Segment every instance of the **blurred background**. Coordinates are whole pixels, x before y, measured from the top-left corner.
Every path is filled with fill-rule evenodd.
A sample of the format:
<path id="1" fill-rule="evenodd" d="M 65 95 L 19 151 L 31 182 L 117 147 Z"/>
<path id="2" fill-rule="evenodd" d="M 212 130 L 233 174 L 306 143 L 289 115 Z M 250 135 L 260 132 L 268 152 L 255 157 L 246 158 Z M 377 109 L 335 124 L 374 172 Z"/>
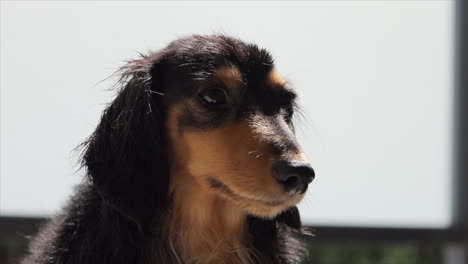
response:
<path id="1" fill-rule="evenodd" d="M 171 2 L 151 1 L 0 1 L 0 117 L 0 263 L 15 263 L 25 251 L 27 239 L 45 219 L 58 212 L 83 176 L 78 165 L 79 153 L 73 150 L 94 130 L 104 106 L 113 99 L 113 93 L 107 90 L 115 80 L 108 77 L 128 60 L 137 57 L 138 53 L 161 48 L 173 39 L 190 34 L 223 33 L 256 43 L 270 51 L 276 59 L 277 68 L 293 83 L 300 96 L 300 103 L 307 117 L 297 119 L 298 136 L 318 175 L 300 206 L 303 223 L 316 229 L 316 238 L 310 241 L 310 256 L 306 263 L 332 264 L 337 263 L 421 263 L 468 264 L 467 236 L 467 169 L 463 159 L 466 155 L 467 116 L 466 45 L 466 5 L 463 0 L 427 1 L 349 1 L 175 1 Z"/>

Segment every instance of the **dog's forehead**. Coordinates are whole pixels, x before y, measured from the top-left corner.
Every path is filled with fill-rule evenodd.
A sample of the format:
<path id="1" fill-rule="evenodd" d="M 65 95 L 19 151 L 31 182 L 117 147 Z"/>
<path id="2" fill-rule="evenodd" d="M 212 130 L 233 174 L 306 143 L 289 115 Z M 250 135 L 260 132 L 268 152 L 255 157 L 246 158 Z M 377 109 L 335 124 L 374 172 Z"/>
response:
<path id="1" fill-rule="evenodd" d="M 234 86 L 246 83 L 253 85 L 265 84 L 274 87 L 280 87 L 284 86 L 286 82 L 275 69 L 273 58 L 267 50 L 260 48 L 256 45 L 251 43 L 246 43 L 238 39 L 220 35 L 214 35 L 210 36 L 193 36 L 175 41 L 169 47 L 175 54 L 173 62 L 178 69 L 191 76 L 196 80 L 206 80 L 214 78 L 221 81 L 228 86 Z"/>
<path id="2" fill-rule="evenodd" d="M 241 71 L 243 69 L 234 65 L 224 65 L 226 66 L 221 66 L 215 69 L 212 78 L 220 82 L 225 86 L 231 89 L 241 89 L 244 85 L 259 87 L 263 87 L 269 89 L 279 90 L 285 88 L 287 82 L 282 76 L 275 68 L 271 68 L 266 72 L 262 70 L 258 72 L 255 71 L 255 69 L 251 72 L 246 73 Z"/>
<path id="3" fill-rule="evenodd" d="M 274 61 L 270 53 L 254 44 L 249 44 L 236 39 L 220 36 L 192 36 L 192 37 L 176 41 L 168 47 L 170 52 L 168 58 L 170 65 L 175 74 L 172 79 L 171 99 L 178 100 L 195 95 L 204 90 L 214 88 L 221 88 L 226 90 L 230 98 L 240 112 L 249 113 L 259 110 L 266 114 L 273 114 L 278 113 L 280 109 L 290 109 L 296 96 L 292 88 L 289 84 L 275 68 Z"/>

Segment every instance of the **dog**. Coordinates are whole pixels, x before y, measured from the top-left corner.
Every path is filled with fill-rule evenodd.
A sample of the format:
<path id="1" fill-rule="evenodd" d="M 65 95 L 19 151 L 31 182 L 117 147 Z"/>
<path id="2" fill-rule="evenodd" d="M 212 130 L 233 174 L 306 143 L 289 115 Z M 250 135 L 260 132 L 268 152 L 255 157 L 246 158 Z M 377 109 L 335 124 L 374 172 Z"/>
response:
<path id="1" fill-rule="evenodd" d="M 301 225 L 299 213 L 295 205 L 302 199 L 315 174 L 295 137 L 292 119 L 296 107 L 296 94 L 289 84 L 276 70 L 272 56 L 263 48 L 225 35 L 194 35 L 175 40 L 163 49 L 128 62 L 119 72 L 116 97 L 106 108 L 95 131 L 83 144 L 82 165 L 86 171 L 86 176 L 61 214 L 51 219 L 31 241 L 28 254 L 21 263 L 85 263 L 89 264 L 168 263 L 299 263 L 306 253 L 301 237 L 308 233 Z"/>

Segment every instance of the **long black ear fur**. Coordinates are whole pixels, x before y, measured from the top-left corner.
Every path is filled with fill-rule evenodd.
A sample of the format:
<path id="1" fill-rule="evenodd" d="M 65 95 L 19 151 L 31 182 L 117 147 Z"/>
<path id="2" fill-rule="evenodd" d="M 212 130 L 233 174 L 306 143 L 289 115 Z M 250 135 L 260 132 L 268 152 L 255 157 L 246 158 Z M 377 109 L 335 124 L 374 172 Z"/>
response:
<path id="1" fill-rule="evenodd" d="M 104 263 L 122 264 L 127 263 L 154 263 L 153 259 L 163 259 L 163 254 L 154 251 L 169 252 L 160 243 L 148 249 L 148 241 L 163 241 L 159 238 L 152 238 L 152 234 L 159 233 L 157 229 L 169 205 L 167 190 L 168 190 L 169 175 L 164 143 L 164 111 L 161 101 L 163 89 L 162 84 L 164 65 L 161 52 L 130 62 L 122 71 L 118 95 L 105 110 L 95 131 L 84 144 L 82 164 L 87 170 L 88 180 L 80 185 L 63 213 L 44 226 L 31 242 L 29 249 L 30 253 L 21 263 L 26 264 L 39 263 L 43 264 L 56 263 L 87 263 L 91 264 Z"/>
<path id="2" fill-rule="evenodd" d="M 118 84 L 120 88 L 117 96 L 104 112 L 98 126 L 86 143 L 82 161 L 87 170 L 95 188 L 105 203 L 112 207 L 135 223 L 140 227 L 144 226 L 159 209 L 163 210 L 167 205 L 169 175 L 167 157 L 164 144 L 164 111 L 161 106 L 162 88 L 158 79 L 162 77 L 163 64 L 161 52 L 150 56 L 142 56 L 142 59 L 130 62 L 121 70 L 122 74 Z"/>
<path id="3" fill-rule="evenodd" d="M 269 259 L 269 263 L 299 263 L 306 254 L 306 251 L 301 242 L 305 234 L 304 235 L 301 229 L 302 225 L 300 219 L 299 212 L 296 206 L 293 206 L 273 219 L 262 219 L 255 217 L 248 217 L 249 229 L 252 236 L 254 248 L 263 254 L 263 258 Z"/>

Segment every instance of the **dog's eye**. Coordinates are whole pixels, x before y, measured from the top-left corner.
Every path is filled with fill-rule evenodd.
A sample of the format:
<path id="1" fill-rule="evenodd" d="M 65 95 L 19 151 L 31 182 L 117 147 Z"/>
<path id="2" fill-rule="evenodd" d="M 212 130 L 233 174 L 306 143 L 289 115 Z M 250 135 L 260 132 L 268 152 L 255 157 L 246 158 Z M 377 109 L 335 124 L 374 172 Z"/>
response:
<path id="1" fill-rule="evenodd" d="M 204 91 L 199 95 L 202 100 L 207 103 L 211 105 L 222 105 L 226 104 L 226 96 L 223 90 L 219 89 L 209 89 Z"/>

